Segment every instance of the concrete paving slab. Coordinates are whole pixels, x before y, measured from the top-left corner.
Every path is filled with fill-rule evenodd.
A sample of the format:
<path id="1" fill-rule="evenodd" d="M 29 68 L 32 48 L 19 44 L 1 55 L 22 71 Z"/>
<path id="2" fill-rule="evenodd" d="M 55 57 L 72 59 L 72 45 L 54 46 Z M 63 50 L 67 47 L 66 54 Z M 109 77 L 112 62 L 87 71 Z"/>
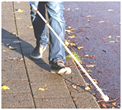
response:
<path id="1" fill-rule="evenodd" d="M 70 98 L 70 95 L 68 90 L 66 86 L 67 85 L 62 85 L 58 86 L 60 85 L 56 85 L 49 83 L 51 84 L 45 84 L 47 83 L 43 84 L 45 83 L 41 84 L 43 83 L 37 83 L 35 84 L 31 84 L 33 90 L 34 98 Z M 39 90 L 39 88 L 44 88 L 47 90 L 43 91 Z"/>
<path id="2" fill-rule="evenodd" d="M 58 99 L 54 98 L 55 99 L 51 99 L 47 98 L 49 99 L 35 99 L 37 109 L 38 108 L 46 108 L 51 109 L 49 108 L 53 108 L 57 109 L 56 108 L 58 109 L 61 108 L 59 109 L 64 108 L 66 109 L 67 107 L 67 109 L 71 108 L 75 108 L 75 106 L 71 98 L 62 98 Z"/>
<path id="3" fill-rule="evenodd" d="M 2 82 L 14 80 L 29 80 L 27 78 L 26 71 L 22 70 L 17 71 L 19 70 L 13 71 L 11 70 L 10 72 L 10 68 L 8 71 L 4 70 L 3 72 L 2 70 L 2 76 L 1 74 L 2 78 Z"/>
<path id="4" fill-rule="evenodd" d="M 35 83 L 41 83 L 43 85 L 48 84 L 59 85 L 62 86 L 60 85 L 65 85 L 65 82 L 63 80 L 65 79 L 62 79 L 62 77 L 56 74 L 50 73 L 51 72 L 45 73 L 46 72 L 41 72 L 38 74 L 29 74 L 30 80 L 31 80 L 31 84 L 35 84 L 33 83 L 37 84 Z"/>
<path id="5" fill-rule="evenodd" d="M 10 93 L 4 94 L 3 92 L 2 97 L 2 108 L 34 108 L 34 106 L 32 98 L 31 93 Z"/>
<path id="6" fill-rule="evenodd" d="M 11 89 L 9 90 L 2 90 L 2 93 L 25 93 L 30 92 L 29 83 L 28 81 L 24 80 L 10 80 L 12 81 L 8 81 L 4 82 L 3 80 L 2 85 L 5 85 L 9 87 Z"/>

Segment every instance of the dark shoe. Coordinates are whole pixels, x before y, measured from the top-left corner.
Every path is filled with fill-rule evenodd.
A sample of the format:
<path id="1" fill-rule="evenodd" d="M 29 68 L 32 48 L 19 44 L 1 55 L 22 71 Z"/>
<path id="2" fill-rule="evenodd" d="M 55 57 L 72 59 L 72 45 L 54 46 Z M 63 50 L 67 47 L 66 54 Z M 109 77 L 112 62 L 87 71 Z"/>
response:
<path id="1" fill-rule="evenodd" d="M 46 50 L 46 47 L 40 46 L 41 47 L 37 46 L 36 46 L 30 55 L 30 57 L 34 59 L 38 59 L 42 58 L 42 56 L 43 52 Z"/>
<path id="2" fill-rule="evenodd" d="M 59 60 L 55 63 L 52 63 L 51 68 L 51 73 L 56 73 L 62 75 L 67 74 L 71 74 L 71 69 L 69 67 L 65 67 L 64 63 L 62 62 L 64 61 Z"/>

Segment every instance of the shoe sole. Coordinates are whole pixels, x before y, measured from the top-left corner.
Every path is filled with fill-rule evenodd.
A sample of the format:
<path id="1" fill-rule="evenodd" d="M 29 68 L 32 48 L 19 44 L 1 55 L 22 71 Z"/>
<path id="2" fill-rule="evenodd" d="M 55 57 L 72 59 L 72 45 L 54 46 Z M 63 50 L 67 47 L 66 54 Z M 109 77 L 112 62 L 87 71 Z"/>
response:
<path id="1" fill-rule="evenodd" d="M 62 75 L 67 74 L 71 74 L 71 69 L 67 67 L 63 68 L 57 72 L 58 71 L 51 70 L 51 73 L 56 73 Z"/>
<path id="2" fill-rule="evenodd" d="M 31 55 L 29 56 L 34 59 L 39 59 L 43 57 L 41 55 L 37 57 L 36 55 L 36 57 Z"/>

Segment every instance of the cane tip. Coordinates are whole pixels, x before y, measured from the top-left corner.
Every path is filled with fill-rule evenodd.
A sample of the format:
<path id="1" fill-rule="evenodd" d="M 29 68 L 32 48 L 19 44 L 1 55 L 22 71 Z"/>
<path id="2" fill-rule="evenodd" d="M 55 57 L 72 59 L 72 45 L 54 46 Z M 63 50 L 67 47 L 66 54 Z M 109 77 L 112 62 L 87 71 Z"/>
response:
<path id="1" fill-rule="evenodd" d="M 105 102 L 109 101 L 109 97 L 106 95 L 105 95 L 101 98 L 103 98 Z"/>

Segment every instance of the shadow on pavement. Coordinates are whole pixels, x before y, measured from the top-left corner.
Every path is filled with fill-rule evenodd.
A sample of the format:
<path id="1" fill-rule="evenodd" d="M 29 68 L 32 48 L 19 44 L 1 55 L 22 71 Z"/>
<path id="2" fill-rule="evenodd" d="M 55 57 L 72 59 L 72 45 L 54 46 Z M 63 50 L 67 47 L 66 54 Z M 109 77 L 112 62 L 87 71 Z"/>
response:
<path id="1" fill-rule="evenodd" d="M 21 45 L 23 44 L 27 46 L 28 47 L 27 50 L 27 51 L 30 51 L 28 49 L 30 49 L 30 47 L 33 51 L 34 48 L 32 45 L 25 41 L 16 36 L 16 35 L 9 32 L 2 28 L 2 45 L 3 45 L 8 48 L 9 48 L 9 45 L 12 45 L 14 47 L 19 47 L 16 49 L 12 51 L 14 51 L 20 54 L 21 55 L 23 56 L 21 57 L 26 57 L 42 68 L 45 70 L 50 71 L 50 66 L 45 62 L 41 59 L 36 60 L 31 58 L 29 54 L 23 54 L 22 47 L 21 49 L 22 46 Z M 13 43 L 14 39 L 16 42 L 17 40 L 22 42 L 18 43 Z M 32 52 L 32 51 L 28 52 L 30 53 Z M 44 65 L 41 65 L 42 64 Z"/>

